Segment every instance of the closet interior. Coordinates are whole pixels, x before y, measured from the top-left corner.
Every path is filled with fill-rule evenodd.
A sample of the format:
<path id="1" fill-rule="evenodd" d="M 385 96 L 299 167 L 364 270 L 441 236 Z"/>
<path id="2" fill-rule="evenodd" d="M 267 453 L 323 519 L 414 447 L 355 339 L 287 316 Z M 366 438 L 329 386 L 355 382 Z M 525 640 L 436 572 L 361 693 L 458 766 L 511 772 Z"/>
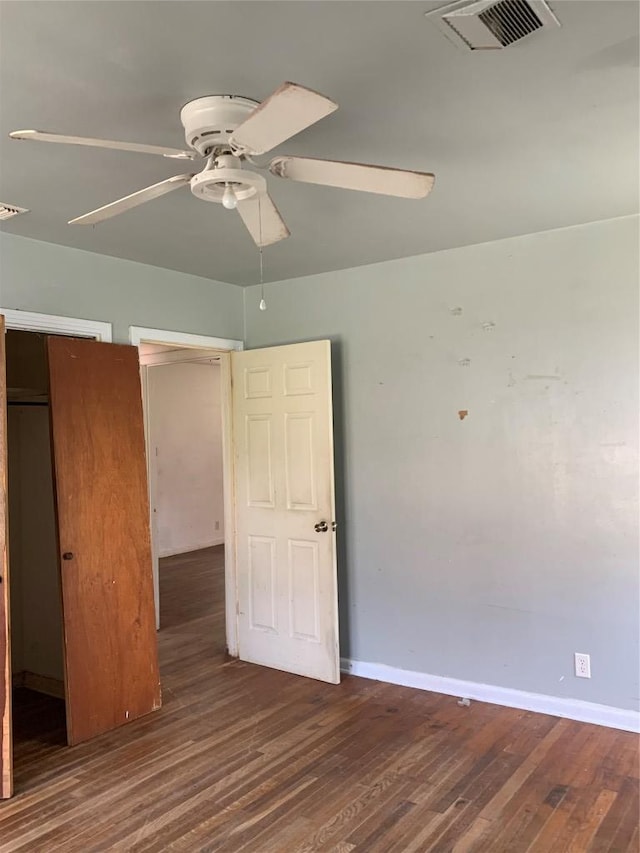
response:
<path id="1" fill-rule="evenodd" d="M 38 729 L 38 717 L 42 718 L 43 730 L 51 726 L 52 716 L 63 717 L 64 685 L 63 623 L 51 446 L 51 432 L 46 344 L 46 335 L 9 329 L 6 335 L 9 551 L 11 564 L 10 605 L 12 679 L 15 738 L 24 733 L 26 720 L 21 719 L 22 711 L 29 717 L 29 737 Z M 31 691 L 55 697 L 59 702 L 39 702 Z M 37 714 L 35 708 L 45 709 L 47 713 Z"/>

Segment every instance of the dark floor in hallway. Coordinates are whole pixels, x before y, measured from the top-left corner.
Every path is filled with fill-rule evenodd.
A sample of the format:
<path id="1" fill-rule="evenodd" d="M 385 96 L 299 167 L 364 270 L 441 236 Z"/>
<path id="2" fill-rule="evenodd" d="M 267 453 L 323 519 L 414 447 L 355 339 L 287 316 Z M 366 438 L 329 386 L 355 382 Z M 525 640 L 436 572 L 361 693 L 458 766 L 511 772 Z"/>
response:
<path id="1" fill-rule="evenodd" d="M 221 545 L 174 556 L 162 558 L 160 562 L 160 631 L 207 617 L 213 622 L 207 629 L 224 647 L 224 546 Z"/>

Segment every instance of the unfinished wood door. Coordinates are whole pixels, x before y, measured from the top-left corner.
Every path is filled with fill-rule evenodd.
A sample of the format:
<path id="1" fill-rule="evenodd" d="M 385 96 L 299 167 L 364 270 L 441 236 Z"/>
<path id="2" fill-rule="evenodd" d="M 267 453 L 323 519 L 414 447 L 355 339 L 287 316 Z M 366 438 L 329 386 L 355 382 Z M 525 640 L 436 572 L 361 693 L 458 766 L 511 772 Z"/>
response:
<path id="1" fill-rule="evenodd" d="M 336 563 L 330 341 L 313 342 L 232 353 L 233 403 L 233 431 L 235 475 L 239 657 L 248 661 L 334 683 L 340 680 L 338 633 L 337 572 Z"/>
<path id="2" fill-rule="evenodd" d="M 0 314 L 0 799 L 12 796 L 12 743 L 11 720 L 11 668 L 9 622 L 8 536 L 7 508 L 8 504 L 7 444 L 5 326 L 4 317 Z"/>
<path id="3" fill-rule="evenodd" d="M 76 339 L 52 337 L 48 339 L 50 403 L 63 606 L 68 743 L 75 744 L 133 720 L 161 707 L 152 576 L 145 450 L 138 353 L 134 347 Z"/>

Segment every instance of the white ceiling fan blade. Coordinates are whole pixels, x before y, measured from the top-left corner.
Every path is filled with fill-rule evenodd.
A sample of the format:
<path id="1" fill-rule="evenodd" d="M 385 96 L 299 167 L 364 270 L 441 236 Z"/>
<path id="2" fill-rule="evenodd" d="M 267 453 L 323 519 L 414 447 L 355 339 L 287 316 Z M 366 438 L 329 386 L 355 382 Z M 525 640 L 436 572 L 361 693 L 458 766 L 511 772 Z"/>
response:
<path id="1" fill-rule="evenodd" d="M 415 199 L 426 197 L 433 187 L 435 179 L 434 174 L 402 170 L 386 167 L 308 158 L 283 156 L 274 158 L 269 165 L 270 171 L 277 176 L 303 182 Z"/>
<path id="2" fill-rule="evenodd" d="M 255 109 L 245 121 L 240 124 L 232 134 L 230 142 L 237 149 L 244 153 L 255 154 L 262 154 L 271 150 L 281 143 L 338 109 L 338 105 L 324 96 L 300 85 L 286 81 L 270 96 Z"/>
<path id="3" fill-rule="evenodd" d="M 238 201 L 237 209 L 244 223 L 257 246 L 262 247 L 270 245 L 288 237 L 290 233 L 279 212 L 267 192 L 255 195 L 247 199 Z"/>
<path id="4" fill-rule="evenodd" d="M 92 225 L 98 223 L 172 191 L 188 184 L 194 175 L 185 174 L 172 177 L 168 179 L 145 188 L 74 219 L 70 220 L 68 224 Z"/>
<path id="5" fill-rule="evenodd" d="M 160 155 L 170 158 L 193 160 L 197 156 L 195 152 L 139 143 L 130 143 L 99 139 L 70 136 L 35 130 L 21 130 L 9 133 L 10 138 L 20 140 L 29 140 L 95 147 Z"/>

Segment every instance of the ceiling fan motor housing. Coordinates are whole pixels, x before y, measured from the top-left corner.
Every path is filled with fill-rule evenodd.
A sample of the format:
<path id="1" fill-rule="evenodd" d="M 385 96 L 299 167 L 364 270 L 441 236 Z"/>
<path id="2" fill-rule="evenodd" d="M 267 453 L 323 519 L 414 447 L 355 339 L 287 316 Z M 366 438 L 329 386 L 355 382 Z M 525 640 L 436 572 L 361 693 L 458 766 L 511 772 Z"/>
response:
<path id="1" fill-rule="evenodd" d="M 232 155 L 222 155 L 210 161 L 203 171 L 193 176 L 190 182 L 191 191 L 197 197 L 206 201 L 222 203 L 225 190 L 230 186 L 233 191 L 238 202 L 260 193 L 266 193 L 266 179 L 261 175 L 249 170 L 239 168 L 240 160 Z"/>
<path id="2" fill-rule="evenodd" d="M 244 97 L 232 95 L 214 95 L 194 99 L 181 108 L 180 118 L 185 130 L 185 139 L 188 146 L 196 151 L 202 156 L 208 156 L 212 149 L 222 146 L 228 147 L 231 135 L 240 124 L 259 106 L 259 102 Z"/>

